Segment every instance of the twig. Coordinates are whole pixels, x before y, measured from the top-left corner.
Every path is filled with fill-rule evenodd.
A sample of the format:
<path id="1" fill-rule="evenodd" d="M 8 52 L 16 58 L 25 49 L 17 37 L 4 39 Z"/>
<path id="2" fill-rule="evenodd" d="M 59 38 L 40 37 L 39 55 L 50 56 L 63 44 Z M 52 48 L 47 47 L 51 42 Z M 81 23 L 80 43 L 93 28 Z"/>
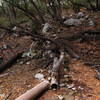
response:
<path id="1" fill-rule="evenodd" d="M 7 94 L 4 100 L 8 100 L 8 99 L 12 94 L 12 90 L 11 92 Z"/>
<path id="2" fill-rule="evenodd" d="M 0 79 L 1 78 L 8 75 L 8 73 L 7 73 L 0 75 Z"/>

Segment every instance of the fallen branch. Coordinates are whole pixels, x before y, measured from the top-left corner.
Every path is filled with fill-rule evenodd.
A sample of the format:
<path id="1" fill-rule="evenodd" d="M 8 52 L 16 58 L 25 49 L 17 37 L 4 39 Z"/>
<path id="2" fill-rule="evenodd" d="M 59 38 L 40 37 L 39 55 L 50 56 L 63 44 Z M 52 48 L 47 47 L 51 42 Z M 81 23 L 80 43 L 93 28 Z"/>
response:
<path id="1" fill-rule="evenodd" d="M 60 67 L 63 67 L 62 64 L 64 60 L 64 53 L 62 51 L 59 59 L 58 58 L 54 58 L 53 66 L 52 71 L 52 75 L 51 84 L 51 88 L 57 88 L 59 84 L 61 72 L 62 70 L 61 71 L 62 68 Z"/>
<path id="2" fill-rule="evenodd" d="M 10 74 L 6 73 L 5 74 L 1 74 L 0 77 L 1 78 L 5 76 L 8 76 Z"/>
<path id="3" fill-rule="evenodd" d="M 21 58 L 21 56 L 23 52 L 23 51 L 19 53 L 18 53 L 11 58 L 6 62 L 2 64 L 1 63 L 0 70 L 0 74 L 2 72 L 13 65 L 20 56 Z"/>
<path id="4" fill-rule="evenodd" d="M 59 41 L 60 39 L 59 38 L 58 39 L 49 38 L 43 35 L 40 35 L 40 34 L 33 34 L 31 32 L 26 31 L 24 29 L 22 31 L 13 30 L 9 28 L 7 28 L 1 25 L 0 25 L 0 28 L 4 29 L 5 30 L 9 31 L 9 32 L 20 33 L 21 34 L 21 33 L 25 33 L 25 35 L 31 36 L 33 41 L 39 41 L 41 40 L 45 42 L 45 41 L 48 41 L 55 45 L 55 48 L 59 49 L 59 50 L 63 48 L 65 52 L 67 52 L 71 57 L 78 58 L 79 59 L 79 56 L 74 52 L 74 50 L 72 50 L 72 47 L 69 44 L 71 44 L 67 41 L 67 43 L 66 44 L 63 41 Z M 67 45 L 65 46 L 65 45 Z M 58 42 L 59 41 L 59 42 Z"/>
<path id="5" fill-rule="evenodd" d="M 38 96 L 44 91 L 50 87 L 48 86 L 50 86 L 48 81 L 46 80 L 44 81 L 33 88 L 29 90 L 25 93 L 23 94 L 19 97 L 14 100 L 35 100 L 37 96 Z"/>
<path id="6" fill-rule="evenodd" d="M 10 91 L 6 96 L 4 99 L 4 100 L 8 100 L 8 98 L 12 95 L 12 91 Z"/>

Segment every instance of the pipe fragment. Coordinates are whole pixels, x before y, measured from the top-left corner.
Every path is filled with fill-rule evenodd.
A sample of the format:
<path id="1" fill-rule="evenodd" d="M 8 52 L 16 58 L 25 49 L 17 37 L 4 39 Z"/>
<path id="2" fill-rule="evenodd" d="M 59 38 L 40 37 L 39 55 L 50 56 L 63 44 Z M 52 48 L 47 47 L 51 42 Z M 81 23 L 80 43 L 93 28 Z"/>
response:
<path id="1" fill-rule="evenodd" d="M 29 90 L 28 91 L 17 98 L 14 100 L 36 100 L 34 99 L 44 91 L 49 88 L 50 84 L 49 86 L 49 81 L 46 80 L 42 82 L 33 88 Z"/>

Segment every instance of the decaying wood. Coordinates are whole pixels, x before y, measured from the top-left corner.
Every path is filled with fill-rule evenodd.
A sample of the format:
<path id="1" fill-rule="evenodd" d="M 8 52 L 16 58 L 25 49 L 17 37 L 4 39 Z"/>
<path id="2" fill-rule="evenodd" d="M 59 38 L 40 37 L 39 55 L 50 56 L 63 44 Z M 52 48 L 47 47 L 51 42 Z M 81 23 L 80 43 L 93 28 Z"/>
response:
<path id="1" fill-rule="evenodd" d="M 66 44 L 62 41 L 62 38 L 61 38 L 61 41 L 59 37 L 58 39 L 49 38 L 43 35 L 41 35 L 39 34 L 39 35 L 38 34 L 33 34 L 31 32 L 26 31 L 23 29 L 21 31 L 18 31 L 18 30 L 13 30 L 7 27 L 5 27 L 0 25 L 0 28 L 4 29 L 5 30 L 9 31 L 9 32 L 20 33 L 21 34 L 21 33 L 25 33 L 25 35 L 31 36 L 33 41 L 40 41 L 40 40 L 45 42 L 45 41 L 48 41 L 55 45 L 55 48 L 59 49 L 59 50 L 63 48 L 65 52 L 67 52 L 71 57 L 78 58 L 79 59 L 79 56 L 74 52 L 74 50 L 73 51 L 71 45 L 69 45 L 70 43 L 67 41 L 67 43 Z M 66 39 L 68 39 L 67 37 Z M 67 46 L 65 47 L 65 45 Z M 60 40 L 60 41 L 59 40 Z"/>
<path id="2" fill-rule="evenodd" d="M 19 97 L 14 100 L 35 100 L 35 98 L 41 94 L 44 90 L 48 89 L 50 85 L 49 86 L 49 81 L 46 80 L 44 81 L 33 88 L 27 91 L 27 92 L 23 94 Z"/>
<path id="3" fill-rule="evenodd" d="M 13 65 L 20 56 L 21 58 L 21 56 L 23 52 L 23 51 L 19 53 L 18 53 L 11 58 L 6 62 L 0 65 L 0 74 L 2 72 Z"/>
<path id="4" fill-rule="evenodd" d="M 2 75 L 1 73 L 0 78 L 10 75 L 7 73 L 3 74 Z"/>
<path id="5" fill-rule="evenodd" d="M 52 70 L 52 74 L 51 85 L 52 88 L 57 88 L 59 84 L 60 77 L 60 73 L 62 68 L 61 69 L 62 65 L 62 64 L 64 60 L 64 52 L 61 52 L 61 54 L 59 58 L 58 60 L 58 58 L 54 58 L 53 66 Z"/>

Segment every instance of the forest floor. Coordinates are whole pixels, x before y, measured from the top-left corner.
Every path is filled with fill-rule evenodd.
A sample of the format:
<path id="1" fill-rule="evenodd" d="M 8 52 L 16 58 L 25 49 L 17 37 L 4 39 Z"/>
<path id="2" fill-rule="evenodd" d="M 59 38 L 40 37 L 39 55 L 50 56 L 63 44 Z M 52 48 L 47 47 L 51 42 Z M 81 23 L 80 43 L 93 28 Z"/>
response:
<path id="1" fill-rule="evenodd" d="M 64 97 L 64 100 L 100 100 L 100 79 L 96 78 L 96 76 L 99 72 L 100 68 L 96 68 L 91 65 L 87 65 L 84 63 L 89 62 L 95 62 L 100 63 L 100 45 L 100 40 L 95 40 L 95 36 L 94 39 L 93 38 L 90 45 L 88 42 L 84 42 L 72 41 L 71 42 L 75 48 L 75 49 L 81 58 L 80 60 L 76 60 L 72 58 L 70 59 L 70 63 L 67 65 L 65 66 L 64 75 L 68 75 L 70 77 L 62 78 L 61 81 L 66 85 L 62 87 L 61 87 L 56 90 L 49 90 L 41 96 L 38 100 L 60 100 L 59 97 L 62 96 Z M 0 100 L 13 100 L 22 94 L 26 91 L 32 88 L 37 85 L 40 81 L 34 78 L 34 75 L 39 72 L 44 74 L 46 78 L 47 76 L 48 78 L 48 71 L 47 69 L 37 65 L 37 59 L 31 59 L 33 60 L 24 63 L 20 63 L 20 60 L 11 67 L 4 71 L 5 72 L 0 73 Z M 17 36 L 6 34 L 8 35 L 4 35 L 4 38 L 0 40 L 0 48 L 5 45 L 9 46 L 7 48 L 7 49 L 2 50 L 1 48 L 0 51 L 0 57 L 3 57 L 5 63 L 5 61 L 6 61 L 16 53 L 23 50 L 23 49 L 27 51 L 32 43 L 31 37 L 29 36 L 15 37 Z M 67 37 L 69 35 L 73 34 L 73 32 L 80 32 L 83 30 L 99 30 L 100 28 L 100 24 L 99 24 L 95 26 L 72 27 L 68 28 L 64 28 L 65 32 L 64 31 L 63 36 Z M 96 22 L 100 22 L 100 12 L 91 15 L 94 21 L 95 20 Z M 68 66 L 70 69 L 70 71 L 69 71 L 65 68 Z M 62 30 L 63 28 L 64 27 L 60 27 Z M 61 35 L 63 34 L 58 34 Z M 98 45 L 99 45 L 99 46 L 95 46 Z"/>

